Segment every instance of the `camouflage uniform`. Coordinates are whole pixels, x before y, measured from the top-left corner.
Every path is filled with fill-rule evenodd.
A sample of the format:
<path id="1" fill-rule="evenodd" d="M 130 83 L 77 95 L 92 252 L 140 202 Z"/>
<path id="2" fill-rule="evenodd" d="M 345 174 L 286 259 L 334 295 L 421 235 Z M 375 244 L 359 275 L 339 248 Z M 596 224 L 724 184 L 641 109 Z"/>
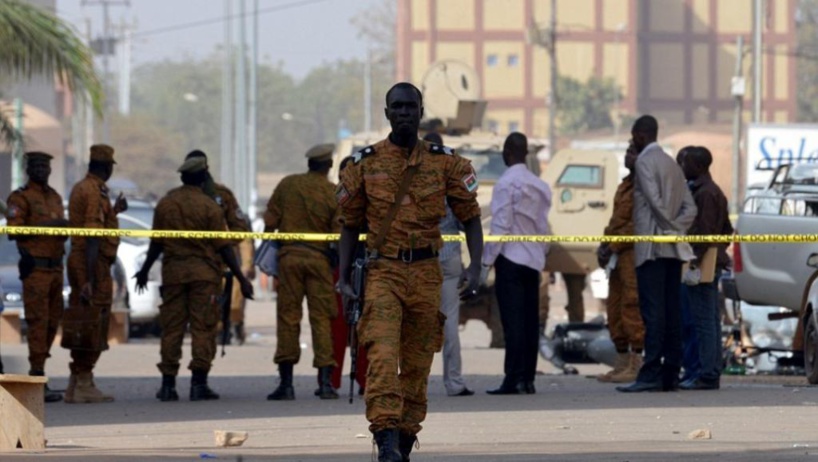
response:
<path id="1" fill-rule="evenodd" d="M 164 376 L 177 376 L 182 352 L 182 345 L 186 328 L 190 324 L 192 357 L 188 369 L 195 371 L 209 371 L 216 352 L 216 337 L 219 314 L 218 298 L 220 294 L 221 260 L 216 252 L 231 241 L 216 239 L 167 239 L 153 238 L 154 242 L 161 244 L 163 249 L 161 294 L 163 302 L 159 319 L 162 330 L 161 349 L 161 362 L 156 365 Z M 227 226 L 221 209 L 198 187 L 186 185 L 171 190 L 157 205 L 154 217 L 153 228 L 159 230 L 188 230 L 221 231 Z"/>
<path id="2" fill-rule="evenodd" d="M 611 243 L 610 247 L 613 253 L 617 255 L 618 260 L 615 269 L 611 271 L 609 279 L 609 294 L 607 302 L 607 312 L 610 335 L 618 351 L 628 351 L 629 347 L 635 351 L 643 350 L 645 328 L 640 314 L 639 305 L 633 243 Z M 634 186 L 633 175 L 629 175 L 620 184 L 615 195 L 613 213 L 609 223 L 605 230 L 605 235 L 634 235 L 633 208 L 633 192 Z"/>
<path id="3" fill-rule="evenodd" d="M 99 256 L 95 266 L 95 284 L 90 302 L 91 313 L 96 319 L 87 335 L 100 339 L 99 344 L 93 351 L 71 349 L 72 362 L 70 368 L 73 374 L 87 373 L 92 371 L 102 351 L 108 349 L 107 336 L 113 293 L 113 284 L 110 268 L 115 261 L 119 241 L 119 237 L 100 237 Z M 90 173 L 72 189 L 69 201 L 69 226 L 73 228 L 108 229 L 119 229 L 118 220 L 109 196 L 109 191 L 105 183 L 101 178 Z M 64 323 L 76 316 L 86 319 L 87 307 L 81 299 L 81 290 L 88 280 L 86 269 L 86 238 L 81 236 L 71 236 L 71 249 L 68 259 L 68 278 L 71 289 L 69 301 L 69 309 L 64 315 Z M 65 347 L 67 338 L 63 336 L 63 344 Z"/>
<path id="4" fill-rule="evenodd" d="M 280 278 L 277 303 L 277 346 L 274 363 L 298 363 L 301 351 L 299 343 L 300 325 L 303 313 L 302 302 L 306 295 L 314 353 L 313 367 L 337 366 L 333 354 L 331 322 L 337 315 L 330 263 L 325 253 L 329 250 L 328 244 L 313 242 L 283 242 L 279 254 L 279 270 Z M 334 185 L 321 173 L 310 172 L 285 177 L 274 191 L 268 203 L 264 217 L 266 229 L 282 232 L 327 233 L 337 232 L 337 204 L 334 197 Z"/>
<path id="5" fill-rule="evenodd" d="M 480 216 L 480 210 L 476 198 L 477 181 L 470 163 L 447 148 L 419 140 L 415 149 L 407 156 L 406 150 L 385 140 L 356 154 L 352 163 L 344 170 L 336 193 L 341 209 L 341 221 L 346 227 L 359 228 L 366 222 L 371 227 L 379 226 L 395 199 L 401 180 L 409 166 L 419 166 L 381 248 L 377 259 L 371 262 L 366 283 L 364 311 L 358 327 L 358 334 L 362 345 L 366 348 L 369 364 L 365 397 L 367 408 L 366 413 L 372 433 L 394 428 L 412 435 L 419 432 L 427 410 L 427 384 L 434 353 L 442 348 L 445 316 L 439 312 L 442 276 L 438 258 L 432 258 L 406 263 L 397 258 L 405 251 L 430 249 L 435 253 L 443 246 L 438 223 L 445 215 L 445 198 L 461 223 Z M 367 246 L 371 251 L 379 230 L 374 229 L 367 236 Z"/>
<path id="6" fill-rule="evenodd" d="M 35 259 L 35 266 L 32 273 L 23 281 L 23 301 L 25 309 L 25 317 L 28 328 L 27 338 L 31 371 L 42 372 L 58 329 L 63 313 L 63 262 L 65 237 L 34 236 L 24 240 L 17 240 L 17 245 L 21 252 L 26 252 Z M 63 218 L 64 212 L 61 196 L 51 187 L 30 182 L 14 192 L 8 198 L 9 209 L 7 222 L 9 226 L 37 226 L 45 222 Z"/>

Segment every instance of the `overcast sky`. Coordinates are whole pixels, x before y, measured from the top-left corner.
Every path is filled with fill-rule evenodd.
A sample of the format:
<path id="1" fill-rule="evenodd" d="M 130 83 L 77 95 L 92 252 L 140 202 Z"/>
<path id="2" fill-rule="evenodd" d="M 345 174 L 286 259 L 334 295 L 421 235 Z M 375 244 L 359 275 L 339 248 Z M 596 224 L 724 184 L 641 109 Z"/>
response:
<path id="1" fill-rule="evenodd" d="M 367 44 L 357 37 L 357 30 L 350 22 L 353 16 L 380 0 L 258 0 L 260 10 L 278 8 L 278 11 L 264 12 L 259 16 L 259 38 L 261 59 L 268 62 L 281 62 L 286 70 L 297 77 L 303 77 L 312 67 L 341 58 L 364 57 Z M 224 0 L 130 0 L 130 7 L 118 5 L 109 7 L 112 22 L 118 25 L 123 21 L 136 24 L 133 57 L 134 64 L 185 56 L 204 57 L 224 42 L 224 21 L 218 21 L 193 27 L 186 24 L 222 19 L 225 13 Z M 80 32 L 85 33 L 89 20 L 94 37 L 101 35 L 103 10 L 98 0 L 57 0 L 58 14 L 75 25 Z M 234 14 L 238 13 L 239 0 L 232 0 Z M 254 0 L 246 0 L 248 13 L 252 11 Z M 120 0 L 107 0 L 111 3 L 126 3 Z M 234 21 L 234 33 L 238 22 Z"/>

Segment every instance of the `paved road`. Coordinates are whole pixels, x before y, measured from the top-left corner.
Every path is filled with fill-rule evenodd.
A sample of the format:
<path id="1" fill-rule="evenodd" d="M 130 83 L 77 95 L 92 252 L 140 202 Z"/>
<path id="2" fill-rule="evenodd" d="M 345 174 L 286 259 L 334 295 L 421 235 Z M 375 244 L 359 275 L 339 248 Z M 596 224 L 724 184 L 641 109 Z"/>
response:
<path id="1" fill-rule="evenodd" d="M 429 388 L 430 412 L 413 461 L 693 461 L 708 460 L 785 461 L 818 460 L 818 437 L 814 431 L 818 406 L 818 389 L 806 386 L 802 378 L 726 378 L 722 391 L 624 395 L 587 377 L 604 369 L 599 366 L 581 366 L 579 376 L 555 375 L 552 367 L 541 360 L 536 395 L 499 397 L 485 395 L 484 390 L 499 385 L 503 351 L 486 349 L 490 334 L 483 325 L 471 321 L 463 332 L 464 366 L 469 386 L 479 391 L 474 397 L 447 398 L 442 386 L 440 357 L 436 358 Z M 99 367 L 97 385 L 117 396 L 115 403 L 96 405 L 49 404 L 46 408 L 48 450 L 42 454 L 1 454 L 2 462 L 35 460 L 89 462 L 146 460 L 157 461 L 201 461 L 203 455 L 229 461 L 370 461 L 372 448 L 361 401 L 321 401 L 311 395 L 316 383 L 308 344 L 296 370 L 296 402 L 272 403 L 263 398 L 275 387 L 273 302 L 254 302 L 247 312 L 252 336 L 247 345 L 229 348 L 225 358 L 216 359 L 211 386 L 223 395 L 220 401 L 205 403 L 186 401 L 190 372 L 184 371 L 178 385 L 183 401 L 163 404 L 153 398 L 160 381 L 154 364 L 159 360 L 157 339 L 146 339 L 118 346 L 103 355 Z M 215 449 L 213 430 L 247 430 L 251 436 L 241 448 Z M 47 366 L 53 388 L 65 388 L 68 356 L 57 347 Z M 26 346 L 2 346 L 3 356 L 11 373 L 25 371 Z M 712 430 L 712 440 L 687 440 L 688 432 L 703 428 Z"/>

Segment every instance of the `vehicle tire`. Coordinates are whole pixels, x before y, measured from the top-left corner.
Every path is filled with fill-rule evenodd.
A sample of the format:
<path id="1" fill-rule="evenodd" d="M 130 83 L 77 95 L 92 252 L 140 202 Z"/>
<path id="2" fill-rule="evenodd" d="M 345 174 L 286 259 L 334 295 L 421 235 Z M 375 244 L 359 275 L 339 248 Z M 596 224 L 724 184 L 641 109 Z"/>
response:
<path id="1" fill-rule="evenodd" d="M 810 311 L 804 328 L 804 365 L 806 377 L 810 384 L 818 384 L 818 324 Z"/>

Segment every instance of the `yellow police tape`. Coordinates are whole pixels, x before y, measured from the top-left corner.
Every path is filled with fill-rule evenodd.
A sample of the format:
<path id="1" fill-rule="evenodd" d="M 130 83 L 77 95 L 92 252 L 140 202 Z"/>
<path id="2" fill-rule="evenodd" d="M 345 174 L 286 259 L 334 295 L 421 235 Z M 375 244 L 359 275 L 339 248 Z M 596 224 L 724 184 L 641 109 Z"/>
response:
<path id="1" fill-rule="evenodd" d="M 61 237 L 76 236 L 98 238 L 118 237 L 123 238 L 197 239 L 216 239 L 233 240 L 256 239 L 287 241 L 307 241 L 311 242 L 334 241 L 339 240 L 339 234 L 299 233 L 275 233 L 196 231 L 133 230 L 117 229 L 52 228 L 48 227 L 6 227 L 0 227 L 0 234 L 30 236 L 35 235 Z M 716 235 L 694 236 L 666 235 L 642 236 L 582 236 L 552 235 L 530 236 L 513 235 L 499 236 L 485 235 L 484 242 L 583 243 L 605 242 L 610 243 L 679 243 L 683 242 L 694 243 L 811 243 L 818 242 L 818 234 L 747 234 L 743 235 Z M 445 235 L 443 241 L 465 241 L 464 235 Z"/>

